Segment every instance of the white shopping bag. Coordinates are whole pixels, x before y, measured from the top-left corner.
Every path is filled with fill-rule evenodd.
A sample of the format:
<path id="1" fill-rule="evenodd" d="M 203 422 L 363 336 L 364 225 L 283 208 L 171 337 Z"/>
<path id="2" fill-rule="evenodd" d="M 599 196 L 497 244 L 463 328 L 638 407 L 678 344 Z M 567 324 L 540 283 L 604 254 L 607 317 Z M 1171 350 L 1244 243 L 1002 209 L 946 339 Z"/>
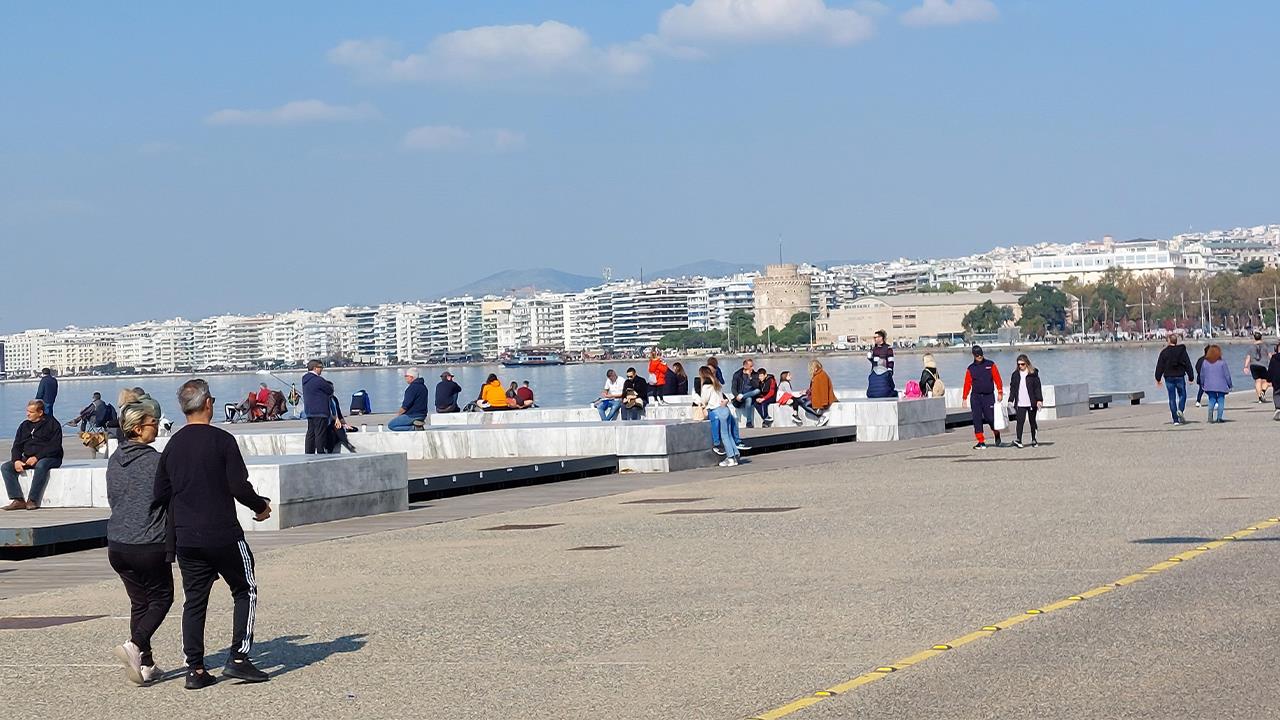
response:
<path id="1" fill-rule="evenodd" d="M 993 411 L 993 426 L 994 430 L 999 431 L 1006 429 L 1008 425 L 1008 411 L 1006 406 L 1003 402 L 997 401 L 994 406 Z"/>

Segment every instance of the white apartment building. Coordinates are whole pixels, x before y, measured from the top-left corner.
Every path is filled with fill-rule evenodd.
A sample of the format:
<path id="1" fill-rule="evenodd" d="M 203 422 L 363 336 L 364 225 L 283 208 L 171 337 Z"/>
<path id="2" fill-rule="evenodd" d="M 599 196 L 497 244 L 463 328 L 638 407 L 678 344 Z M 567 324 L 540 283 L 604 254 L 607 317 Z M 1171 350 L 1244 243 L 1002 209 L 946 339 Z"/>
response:
<path id="1" fill-rule="evenodd" d="M 264 315 L 249 317 L 233 315 L 224 315 L 204 319 L 195 324 L 193 363 L 195 369 L 251 369 L 269 361 L 266 352 L 272 316 Z"/>
<path id="2" fill-rule="evenodd" d="M 824 312 L 828 309 L 835 309 L 847 306 L 864 293 L 864 288 L 867 283 L 866 274 L 851 266 L 832 268 L 825 270 L 808 266 L 800 271 L 809 274 L 811 295 L 810 311 L 814 313 Z"/>
<path id="3" fill-rule="evenodd" d="M 484 337 L 481 301 L 472 297 L 449 298 L 443 301 L 446 309 L 446 334 L 448 353 L 454 356 L 482 354 L 484 349 Z"/>
<path id="4" fill-rule="evenodd" d="M 1141 239 L 1118 243 L 1107 238 L 1102 242 L 1082 245 L 1071 251 L 1035 256 L 1023 263 L 1019 271 L 1019 278 L 1029 287 L 1039 283 L 1060 286 L 1068 279 L 1074 277 L 1081 282 L 1097 282 L 1111 267 L 1140 274 L 1162 273 L 1174 277 L 1185 277 L 1194 272 L 1183 259 L 1181 252 L 1170 247 L 1169 241 Z"/>
<path id="5" fill-rule="evenodd" d="M 620 350 L 638 350 L 656 345 L 661 337 L 670 332 L 689 328 L 689 315 L 690 297 L 697 294 L 700 284 L 686 281 L 659 281 L 642 285 L 635 285 L 614 293 L 612 312 L 613 344 L 605 346 Z"/>
<path id="6" fill-rule="evenodd" d="M 1000 278 L 993 263 L 985 261 L 940 262 L 935 274 L 936 284 L 951 283 L 967 291 L 977 291 L 985 286 L 989 286 L 993 288 Z"/>
<path id="7" fill-rule="evenodd" d="M 728 329 L 730 317 L 734 311 L 740 310 L 753 313 L 755 300 L 754 281 L 757 274 L 738 274 L 727 278 L 702 278 L 702 285 L 691 299 L 687 328 L 724 331 Z M 702 313 L 701 301 L 705 297 L 705 320 L 701 317 Z"/>
<path id="8" fill-rule="evenodd" d="M 497 358 L 502 353 L 512 351 L 520 345 L 513 312 L 514 302 L 508 299 L 483 299 L 481 303 L 481 320 L 483 335 L 482 352 L 487 359 Z"/>
<path id="9" fill-rule="evenodd" d="M 267 330 L 264 349 L 264 358 L 272 362 L 289 365 L 303 364 L 311 359 L 336 357 L 342 354 L 341 342 L 343 334 L 340 320 L 328 313 L 297 310 L 274 316 Z"/>
<path id="10" fill-rule="evenodd" d="M 71 327 L 51 334 L 40 343 L 38 359 L 38 367 L 50 367 L 57 374 L 85 374 L 97 368 L 116 361 L 115 342 L 116 328 L 102 328 L 82 329 Z"/>
<path id="11" fill-rule="evenodd" d="M 195 328 L 194 323 L 178 318 L 161 322 L 150 322 L 134 323 L 119 329 L 115 337 L 116 364 L 120 369 L 130 368 L 139 372 L 173 372 L 194 367 L 195 341 Z"/>
<path id="12" fill-rule="evenodd" d="M 522 312 L 527 331 L 522 337 L 522 342 L 520 346 L 561 348 L 565 346 L 567 329 L 566 296 L 562 294 L 544 293 L 534 297 L 517 301 L 516 306 Z"/>
<path id="13" fill-rule="evenodd" d="M 7 377 L 16 378 L 33 376 L 39 373 L 40 369 L 45 366 L 40 365 L 42 345 L 51 334 L 49 329 L 32 329 L 4 337 L 5 367 Z"/>

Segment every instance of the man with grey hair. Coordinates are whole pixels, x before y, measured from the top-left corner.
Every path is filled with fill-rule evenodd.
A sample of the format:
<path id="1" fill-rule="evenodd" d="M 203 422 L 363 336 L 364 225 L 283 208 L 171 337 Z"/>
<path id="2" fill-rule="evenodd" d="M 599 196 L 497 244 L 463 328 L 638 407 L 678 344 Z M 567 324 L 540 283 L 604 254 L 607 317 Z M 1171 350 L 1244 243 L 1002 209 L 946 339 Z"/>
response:
<path id="1" fill-rule="evenodd" d="M 45 402 L 37 399 L 29 402 L 26 409 L 26 419 L 19 425 L 11 450 L 11 460 L 0 466 L 0 470 L 10 502 L 3 510 L 38 510 L 51 470 L 60 467 L 63 459 L 62 430 L 57 420 L 45 412 Z M 29 469 L 33 471 L 33 478 L 26 500 L 18 480 L 19 475 Z"/>
<path id="2" fill-rule="evenodd" d="M 425 420 L 429 411 L 428 390 L 418 368 L 409 368 L 404 371 L 404 378 L 407 384 L 402 403 L 396 416 L 389 421 L 387 427 L 393 431 L 406 431 L 415 429 L 415 421 Z"/>
<path id="3" fill-rule="evenodd" d="M 254 521 L 267 520 L 272 511 L 269 499 L 258 495 L 248 480 L 248 472 L 234 436 L 213 425 L 214 400 L 204 379 L 188 380 L 178 392 L 178 400 L 187 424 L 170 438 L 161 456 L 154 481 L 153 503 L 168 508 L 185 597 L 181 627 L 187 666 L 186 688 L 200 689 L 217 682 L 205 669 L 204 631 L 209 594 L 218 576 L 229 585 L 234 601 L 232 645 L 222 675 L 250 682 L 266 681 L 270 676 L 255 667 L 247 657 L 252 647 L 256 610 L 257 588 L 254 576 L 254 560 L 236 516 L 236 501 L 255 512 Z"/>

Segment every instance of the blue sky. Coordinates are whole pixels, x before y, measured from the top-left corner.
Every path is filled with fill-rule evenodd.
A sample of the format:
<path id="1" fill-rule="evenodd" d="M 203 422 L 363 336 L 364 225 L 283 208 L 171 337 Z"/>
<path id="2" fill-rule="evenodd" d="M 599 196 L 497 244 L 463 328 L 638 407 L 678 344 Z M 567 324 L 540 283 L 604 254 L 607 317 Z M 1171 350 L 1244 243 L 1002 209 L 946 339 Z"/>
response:
<path id="1" fill-rule="evenodd" d="M 425 298 L 505 268 L 548 266 L 594 276 L 607 265 L 623 276 L 706 258 L 756 263 L 773 259 L 780 233 L 792 260 L 965 254 L 1003 244 L 1171 234 L 1186 229 L 1280 222 L 1277 137 L 1280 5 L 1267 2 L 1126 2 L 990 0 L 731 0 L 464 2 L 427 3 L 7 3 L 0 7 L 0 246 L 9 274 L 0 291 L 0 330 Z"/>

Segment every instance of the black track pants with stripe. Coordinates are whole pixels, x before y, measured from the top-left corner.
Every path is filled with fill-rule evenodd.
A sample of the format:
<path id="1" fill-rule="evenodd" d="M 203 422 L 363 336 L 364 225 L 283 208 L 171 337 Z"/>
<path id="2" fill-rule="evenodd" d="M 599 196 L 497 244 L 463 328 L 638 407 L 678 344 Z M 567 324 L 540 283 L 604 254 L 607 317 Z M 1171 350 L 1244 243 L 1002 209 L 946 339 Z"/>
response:
<path id="1" fill-rule="evenodd" d="M 204 634 L 209 595 L 215 581 L 220 577 L 229 585 L 234 601 L 233 631 L 230 652 L 232 659 L 246 657 L 252 646 L 257 597 L 253 555 L 244 539 L 233 544 L 216 547 L 178 547 L 177 558 L 182 577 L 185 599 L 182 621 L 183 644 L 188 668 L 204 667 Z"/>

